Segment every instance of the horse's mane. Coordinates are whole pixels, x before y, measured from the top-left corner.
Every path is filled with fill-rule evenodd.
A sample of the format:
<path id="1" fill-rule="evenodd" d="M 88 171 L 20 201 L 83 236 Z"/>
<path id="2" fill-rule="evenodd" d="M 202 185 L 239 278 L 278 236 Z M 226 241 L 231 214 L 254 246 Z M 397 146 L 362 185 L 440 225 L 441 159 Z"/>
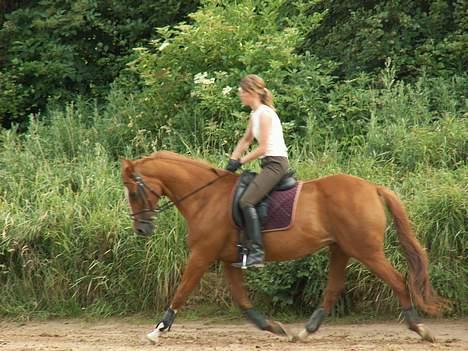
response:
<path id="1" fill-rule="evenodd" d="M 179 161 L 203 168 L 218 173 L 219 169 L 218 168 L 203 160 L 189 158 L 189 157 L 173 152 L 169 151 L 157 151 L 149 156 L 142 159 L 142 161 L 149 160 L 166 160 Z"/>

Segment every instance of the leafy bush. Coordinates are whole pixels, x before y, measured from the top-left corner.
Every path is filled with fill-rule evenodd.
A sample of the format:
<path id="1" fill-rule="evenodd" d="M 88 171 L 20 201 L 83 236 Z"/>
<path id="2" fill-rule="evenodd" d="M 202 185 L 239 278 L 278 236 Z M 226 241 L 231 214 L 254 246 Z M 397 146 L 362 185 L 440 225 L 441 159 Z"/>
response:
<path id="1" fill-rule="evenodd" d="M 340 63 L 340 76 L 352 77 L 363 72 L 374 73 L 383 68 L 387 58 L 391 57 L 397 65 L 397 77 L 407 80 L 425 74 L 432 76 L 445 76 L 462 75 L 467 64 L 464 49 L 467 38 L 464 3 L 460 0 L 449 2 L 442 0 L 421 1 L 408 0 L 388 1 L 376 0 L 363 2 L 356 0 L 336 2 L 331 0 L 312 2 L 308 13 L 323 12 L 325 16 L 319 26 L 311 29 L 303 46 L 303 50 L 313 50 L 319 57 L 333 60 Z"/>
<path id="2" fill-rule="evenodd" d="M 461 114 L 467 108 L 458 96 L 463 92 L 457 89 L 459 83 L 442 79 L 436 79 L 427 80 L 423 78 L 415 85 L 409 85 L 402 82 L 396 82 L 388 88 L 375 92 L 374 97 L 369 107 L 371 117 L 368 127 L 366 149 L 370 154 L 377 155 L 387 160 L 391 159 L 404 169 L 413 170 L 421 164 L 444 168 L 445 167 L 454 169 L 465 166 L 467 155 L 467 145 L 466 136 L 468 132 L 466 121 Z M 459 81 L 466 82 L 461 76 Z"/>
<path id="3" fill-rule="evenodd" d="M 21 102 L 19 106 L 15 104 L 6 104 L 0 108 L 3 126 L 10 126 L 12 122 L 26 124 L 28 114 L 44 110 L 48 100 L 70 101 L 78 94 L 96 97 L 102 97 L 108 90 L 108 86 L 116 77 L 129 59 L 130 49 L 152 37 L 154 27 L 168 25 L 182 20 L 187 13 L 195 10 L 199 1 L 113 1 L 111 7 L 108 2 L 83 0 L 77 1 L 55 1 L 45 0 L 38 2 L 18 4 L 5 17 L 0 28 L 0 73 L 17 86 L 17 93 L 13 97 Z"/>
<path id="4" fill-rule="evenodd" d="M 263 2 L 261 7 L 256 2 L 228 3 L 219 6 L 217 1 L 206 3 L 204 8 L 191 15 L 192 25 L 183 24 L 175 27 L 159 29 L 160 40 L 153 41 L 150 48 L 136 48 L 137 59 L 129 65 L 142 77 L 146 85 L 139 97 L 142 107 L 134 122 L 142 129 L 158 132 L 158 146 L 164 146 L 174 131 L 190 130 L 194 133 L 183 136 L 186 143 L 208 142 L 216 149 L 228 149 L 244 130 L 246 115 L 241 108 L 236 95 L 239 80 L 247 73 L 255 72 L 263 77 L 277 98 L 277 103 L 284 121 L 291 123 L 293 131 L 305 127 L 303 116 L 312 113 L 309 106 L 319 105 L 324 92 L 331 86 L 332 80 L 326 74 L 331 68 L 308 54 L 300 56 L 294 52 L 296 46 L 303 38 L 298 26 L 286 26 L 276 10 L 282 1 Z M 320 20 L 319 15 L 307 20 L 312 26 Z"/>

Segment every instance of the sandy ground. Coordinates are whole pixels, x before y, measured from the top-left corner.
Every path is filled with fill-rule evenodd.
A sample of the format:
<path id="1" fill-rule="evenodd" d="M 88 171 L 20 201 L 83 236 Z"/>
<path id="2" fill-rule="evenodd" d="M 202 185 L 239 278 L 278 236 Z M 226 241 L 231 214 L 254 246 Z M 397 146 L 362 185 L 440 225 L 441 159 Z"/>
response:
<path id="1" fill-rule="evenodd" d="M 90 321 L 73 319 L 69 320 L 37 321 L 24 323 L 9 321 L 0 321 L 0 350 L 39 351 L 111 350 L 116 351 L 139 350 L 148 350 L 187 351 L 191 350 L 230 351 L 276 350 L 280 351 L 305 350 L 323 351 L 338 350 L 361 351 L 374 350 L 383 351 L 468 350 L 468 320 L 455 321 L 439 320 L 426 321 L 426 325 L 431 330 L 438 340 L 433 344 L 421 341 L 418 336 L 396 321 L 369 323 L 344 324 L 334 322 L 326 324 L 305 343 L 292 343 L 283 338 L 258 330 L 249 324 L 182 321 L 176 321 L 170 332 L 163 335 L 158 345 L 150 345 L 144 339 L 144 335 L 152 328 L 149 321 L 126 319 L 117 319 Z M 302 328 L 302 324 L 285 324 L 288 329 L 297 332 Z"/>

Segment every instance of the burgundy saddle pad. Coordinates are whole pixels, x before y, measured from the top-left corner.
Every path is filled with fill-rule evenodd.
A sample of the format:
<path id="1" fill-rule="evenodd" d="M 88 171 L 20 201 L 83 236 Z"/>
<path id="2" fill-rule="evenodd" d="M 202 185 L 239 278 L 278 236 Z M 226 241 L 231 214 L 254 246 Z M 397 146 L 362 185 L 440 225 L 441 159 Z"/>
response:
<path id="1" fill-rule="evenodd" d="M 269 194 L 267 201 L 267 213 L 266 217 L 263 221 L 263 231 L 282 230 L 286 229 L 291 226 L 294 216 L 295 207 L 302 183 L 299 183 L 291 189 L 280 191 L 275 191 Z"/>

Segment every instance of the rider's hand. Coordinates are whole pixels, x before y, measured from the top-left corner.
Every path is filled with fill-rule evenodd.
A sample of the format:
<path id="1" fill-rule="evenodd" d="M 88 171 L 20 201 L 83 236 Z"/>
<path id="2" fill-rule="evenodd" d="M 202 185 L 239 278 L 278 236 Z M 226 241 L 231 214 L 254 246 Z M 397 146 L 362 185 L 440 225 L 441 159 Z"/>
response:
<path id="1" fill-rule="evenodd" d="M 229 161 L 226 167 L 225 166 L 225 170 L 229 171 L 234 173 L 236 170 L 240 168 L 241 164 L 239 160 L 231 159 L 229 159 Z"/>

